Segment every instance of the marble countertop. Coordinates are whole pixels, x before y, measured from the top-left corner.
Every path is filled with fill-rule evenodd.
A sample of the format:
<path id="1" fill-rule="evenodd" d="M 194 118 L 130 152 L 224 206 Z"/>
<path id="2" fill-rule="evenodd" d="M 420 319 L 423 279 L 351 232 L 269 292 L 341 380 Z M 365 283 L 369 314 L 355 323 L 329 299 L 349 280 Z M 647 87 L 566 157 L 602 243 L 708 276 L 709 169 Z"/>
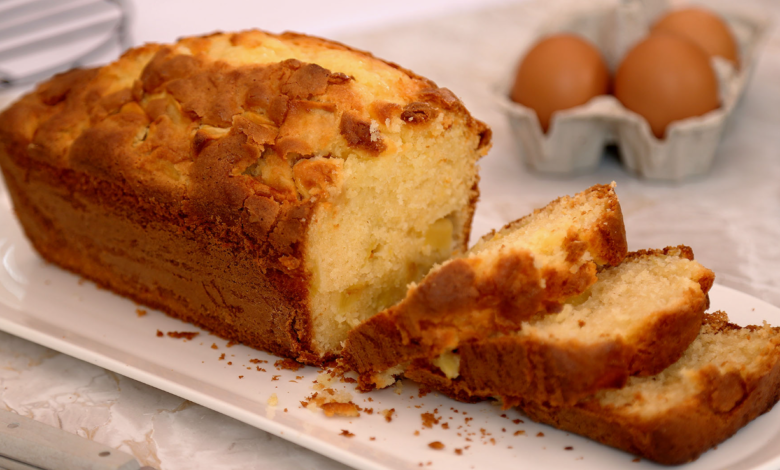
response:
<path id="1" fill-rule="evenodd" d="M 625 171 L 615 156 L 605 158 L 595 172 L 568 178 L 551 178 L 529 172 L 517 157 L 507 124 L 490 95 L 490 87 L 511 71 L 521 50 L 533 36 L 536 27 L 565 2 L 493 3 L 476 11 L 476 2 L 459 1 L 455 4 L 460 11 L 444 13 L 446 4 L 402 1 L 406 13 L 391 13 L 378 7 L 366 11 L 350 25 L 343 21 L 330 30 L 322 26 L 316 10 L 308 11 L 297 24 L 278 14 L 279 28 L 263 23 L 276 18 L 272 15 L 256 24 L 244 17 L 220 23 L 221 29 L 238 29 L 254 25 L 271 29 L 299 29 L 328 36 L 401 64 L 455 91 L 475 115 L 493 127 L 495 142 L 492 151 L 481 161 L 481 199 L 475 221 L 474 237 L 490 229 L 485 220 L 513 220 L 561 195 L 570 194 L 597 183 L 615 181 L 624 213 L 630 250 L 682 244 L 692 246 L 698 260 L 715 271 L 718 283 L 738 289 L 780 307 L 780 172 L 780 32 L 771 26 L 750 85 L 721 143 L 710 174 L 679 184 L 660 184 L 640 180 Z M 221 414 L 123 376 L 0 331 L 0 396 L 4 408 L 130 453 L 142 463 L 161 470 L 233 468 L 343 468 L 341 464 Z M 170 40 L 181 34 L 200 33 L 207 23 L 193 23 L 188 30 L 164 30 L 149 17 L 160 21 L 184 2 L 158 0 L 159 10 L 151 10 L 150 2 L 137 2 L 135 35 L 152 40 Z M 753 0 L 740 7 L 762 12 L 776 24 L 780 19 L 780 4 L 771 0 Z M 357 2 L 340 1 L 335 5 L 345 9 Z M 427 19 L 414 19 L 414 15 L 430 15 Z M 767 320 L 780 326 L 780 318 Z M 381 23 L 390 16 L 394 24 Z M 299 9 L 302 2 L 289 2 Z"/>

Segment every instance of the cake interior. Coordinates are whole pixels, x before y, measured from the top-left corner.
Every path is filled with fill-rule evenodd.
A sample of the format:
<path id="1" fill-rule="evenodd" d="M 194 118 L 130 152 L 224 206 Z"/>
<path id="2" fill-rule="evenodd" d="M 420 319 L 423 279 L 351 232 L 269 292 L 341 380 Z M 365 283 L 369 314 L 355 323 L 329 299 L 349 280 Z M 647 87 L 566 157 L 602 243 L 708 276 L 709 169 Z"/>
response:
<path id="1" fill-rule="evenodd" d="M 778 347 L 778 331 L 765 324 L 759 328 L 726 329 L 722 330 L 713 324 L 705 324 L 696 340 L 688 348 L 681 359 L 657 375 L 646 377 L 631 377 L 626 387 L 618 390 L 601 391 L 595 396 L 601 405 L 616 408 L 621 414 L 648 418 L 662 415 L 696 397 L 704 386 L 700 373 L 703 369 L 712 367 L 723 375 L 734 373 L 746 377 L 754 374 L 758 375 L 765 364 L 764 358 Z"/>
<path id="2" fill-rule="evenodd" d="M 538 337 L 548 340 L 574 340 L 584 343 L 599 341 L 605 337 L 613 337 L 620 333 L 628 343 L 632 341 L 632 333 L 640 332 L 660 314 L 683 305 L 690 292 L 702 292 L 698 281 L 707 271 L 699 263 L 675 256 L 659 255 L 647 255 L 626 260 L 618 266 L 605 269 L 598 274 L 598 281 L 582 294 L 568 301 L 560 313 L 548 315 L 524 327 L 518 334 Z"/>
<path id="3" fill-rule="evenodd" d="M 562 264 L 566 260 L 567 252 L 561 249 L 570 230 L 580 233 L 591 228 L 608 209 L 603 206 L 608 204 L 608 198 L 599 198 L 595 192 L 585 192 L 572 197 L 563 197 L 540 210 L 509 225 L 494 234 L 485 236 L 469 250 L 469 255 L 488 257 L 499 254 L 503 249 L 517 247 L 531 252 L 537 261 L 537 266 Z M 581 264 L 593 259 L 587 251 L 578 263 Z"/>
<path id="4" fill-rule="evenodd" d="M 344 156 L 344 184 L 337 198 L 319 205 L 308 232 L 307 268 L 312 275 L 311 300 L 315 343 L 322 352 L 338 352 L 348 331 L 374 314 L 400 301 L 405 295 L 408 284 L 420 280 L 434 264 L 450 258 L 455 251 L 464 249 L 471 219 L 470 201 L 475 195 L 472 189 L 476 183 L 476 141 L 462 122 L 448 123 L 440 116 L 430 125 L 417 127 L 401 125 L 386 127 L 382 135 L 395 143 L 399 153 L 366 158 L 353 154 Z"/>

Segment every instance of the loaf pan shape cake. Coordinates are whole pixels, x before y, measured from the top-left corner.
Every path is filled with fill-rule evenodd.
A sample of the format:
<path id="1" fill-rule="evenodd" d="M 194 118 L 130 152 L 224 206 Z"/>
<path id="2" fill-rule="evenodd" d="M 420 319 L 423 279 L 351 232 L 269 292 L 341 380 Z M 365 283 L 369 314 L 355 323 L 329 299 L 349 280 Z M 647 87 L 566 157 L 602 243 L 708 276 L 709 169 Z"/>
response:
<path id="1" fill-rule="evenodd" d="M 596 185 L 572 197 L 562 197 L 530 215 L 511 223 L 497 232 L 486 235 L 463 256 L 454 258 L 436 267 L 418 285 L 412 285 L 403 301 L 373 317 L 350 332 L 343 353 L 345 367 L 358 373 L 361 388 L 366 389 L 391 384 L 406 362 L 416 358 L 431 358 L 456 347 L 462 342 L 488 338 L 495 333 L 517 331 L 525 321 L 535 316 L 558 310 L 566 299 L 580 294 L 595 282 L 598 266 L 619 264 L 627 252 L 622 212 L 613 185 Z"/>
<path id="2" fill-rule="evenodd" d="M 625 388 L 618 390 L 605 390 L 573 406 L 558 407 L 535 401 L 523 401 L 519 406 L 531 419 L 591 438 L 603 443 L 663 464 L 672 465 L 692 461 L 710 448 L 725 440 L 758 416 L 770 410 L 780 397 L 780 329 L 766 325 L 742 327 L 729 323 L 725 312 L 706 315 L 699 335 L 680 360 L 658 375 L 647 377 L 632 377 Z"/>
<path id="3" fill-rule="evenodd" d="M 391 63 L 327 40 L 289 33 L 278 35 L 250 31 L 183 39 L 172 45 L 148 45 L 127 51 L 117 62 L 98 69 L 69 71 L 46 82 L 0 115 L 0 163 L 16 212 L 29 239 L 44 258 L 127 297 L 256 348 L 317 364 L 337 355 L 349 329 L 404 297 L 408 283 L 419 280 L 433 265 L 466 248 L 474 206 L 478 196 L 476 162 L 490 146 L 490 130 L 470 114 L 450 91 Z"/>
<path id="4" fill-rule="evenodd" d="M 598 275 L 598 281 L 580 296 L 569 299 L 560 312 L 526 322 L 517 333 L 499 335 L 485 340 L 462 342 L 455 353 L 450 352 L 431 360 L 417 360 L 407 369 L 406 376 L 466 401 L 497 396 L 502 398 L 505 407 L 513 406 L 523 399 L 556 404 L 571 404 L 602 389 L 623 387 L 632 375 L 646 376 L 656 374 L 679 359 L 698 334 L 708 302 L 707 294 L 714 281 L 714 273 L 695 261 L 691 248 L 680 246 L 657 250 L 645 250 L 629 253 L 620 265 L 603 269 Z"/>

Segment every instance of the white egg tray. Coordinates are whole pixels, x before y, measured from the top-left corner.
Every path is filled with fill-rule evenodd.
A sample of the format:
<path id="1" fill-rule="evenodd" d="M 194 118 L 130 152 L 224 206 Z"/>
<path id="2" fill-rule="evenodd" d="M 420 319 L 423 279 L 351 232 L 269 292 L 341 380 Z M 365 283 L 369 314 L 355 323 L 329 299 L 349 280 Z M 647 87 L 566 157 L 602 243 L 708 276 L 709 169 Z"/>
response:
<path id="1" fill-rule="evenodd" d="M 653 135 L 647 122 L 643 117 L 627 109 L 612 95 L 598 96 L 584 105 L 553 113 L 548 134 L 544 133 L 533 110 L 508 99 L 512 76 L 497 88 L 497 99 L 507 116 L 520 154 L 528 166 L 538 172 L 563 175 L 589 172 L 597 167 L 606 145 L 617 144 L 624 164 L 630 171 L 646 179 L 669 181 L 678 181 L 707 172 L 711 166 L 721 136 L 749 80 L 757 55 L 758 45 L 769 24 L 762 18 L 742 12 L 714 10 L 727 21 L 739 45 L 740 67 L 736 67 L 729 61 L 715 57 L 712 62 L 719 80 L 720 108 L 704 115 L 674 122 L 667 128 L 665 138 L 660 140 Z M 665 0 L 618 0 L 612 2 L 588 3 L 588 8 L 565 12 L 557 11 L 555 19 L 542 27 L 537 37 L 563 32 L 579 34 L 592 42 L 601 52 L 613 74 L 625 53 L 648 33 L 650 26 L 670 6 Z"/>

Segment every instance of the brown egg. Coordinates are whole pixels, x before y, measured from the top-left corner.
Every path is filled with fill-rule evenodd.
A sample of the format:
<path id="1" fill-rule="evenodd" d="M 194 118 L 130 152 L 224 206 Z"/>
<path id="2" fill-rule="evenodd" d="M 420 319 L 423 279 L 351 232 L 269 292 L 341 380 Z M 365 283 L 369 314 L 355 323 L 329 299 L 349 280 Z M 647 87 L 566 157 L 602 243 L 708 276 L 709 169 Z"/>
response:
<path id="1" fill-rule="evenodd" d="M 514 85 L 511 92 L 511 100 L 535 110 L 542 128 L 546 133 L 553 112 L 570 108 L 584 104 L 596 96 L 609 93 L 609 72 L 600 52 L 586 40 L 572 34 L 562 34 L 545 38 L 532 47 L 520 63 Z"/>
<path id="2" fill-rule="evenodd" d="M 639 114 L 647 120 L 656 137 L 663 138 L 666 128 L 671 122 L 695 116 L 700 116 L 719 107 L 718 90 L 718 81 L 708 55 L 699 47 L 690 41 L 679 36 L 662 32 L 656 32 L 649 35 L 626 54 L 616 73 L 614 83 L 614 95 L 626 108 Z"/>
<path id="3" fill-rule="evenodd" d="M 716 14 L 706 9 L 691 7 L 670 12 L 663 17 L 653 26 L 652 31 L 665 31 L 683 36 L 694 42 L 704 49 L 711 56 L 719 56 L 731 61 L 738 67 L 739 63 L 738 52 L 738 45 L 727 23 Z"/>

